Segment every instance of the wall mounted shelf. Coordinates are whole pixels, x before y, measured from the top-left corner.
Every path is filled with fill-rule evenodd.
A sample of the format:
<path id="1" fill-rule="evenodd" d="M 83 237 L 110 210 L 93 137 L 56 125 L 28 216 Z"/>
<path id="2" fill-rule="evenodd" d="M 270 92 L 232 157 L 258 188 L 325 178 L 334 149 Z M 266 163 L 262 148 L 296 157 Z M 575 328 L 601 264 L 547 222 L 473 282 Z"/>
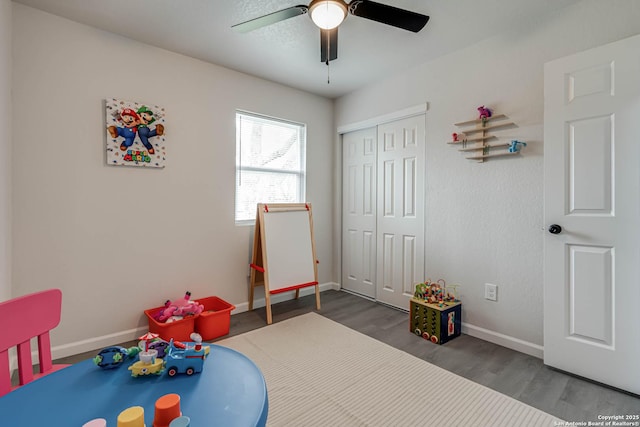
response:
<path id="1" fill-rule="evenodd" d="M 490 144 L 486 141 L 493 139 L 497 139 L 497 136 L 486 133 L 491 130 L 497 130 L 515 126 L 514 122 L 506 121 L 508 118 L 504 113 L 486 118 L 480 118 L 472 120 L 455 123 L 456 127 L 462 128 L 459 133 L 453 133 L 453 141 L 448 141 L 447 144 L 460 144 L 463 146 L 458 151 L 473 154 L 465 158 L 467 159 L 482 162 L 490 158 L 518 155 L 520 151 L 510 151 L 514 143 L 496 143 Z M 470 139 L 467 135 L 473 135 Z M 482 152 L 477 154 L 473 152 Z"/>
<path id="2" fill-rule="evenodd" d="M 494 129 L 500 128 L 513 125 L 515 123 L 511 122 L 507 122 L 505 123 L 497 124 L 475 129 L 468 129 L 463 132 L 466 134 L 481 132 L 485 132 L 489 130 Z"/>
<path id="3" fill-rule="evenodd" d="M 508 152 L 504 152 L 489 154 L 478 156 L 466 157 L 467 159 L 476 160 L 482 160 L 488 158 L 497 157 L 510 156 L 517 155 L 520 153 L 518 152 L 510 152 L 506 151 Z"/>
<path id="4" fill-rule="evenodd" d="M 485 135 L 487 136 L 483 136 L 471 138 L 467 138 L 463 140 L 455 141 L 450 141 L 446 143 L 448 144 L 463 144 L 471 142 L 480 141 L 496 138 L 494 135 Z"/>
<path id="5" fill-rule="evenodd" d="M 493 116 L 487 119 L 476 119 L 468 121 L 456 123 L 453 125 L 458 126 L 466 126 L 470 125 L 481 124 L 485 121 L 505 119 L 507 118 L 505 114 L 501 114 L 497 115 L 491 115 Z"/>
<path id="6" fill-rule="evenodd" d="M 475 151 L 488 149 L 495 148 L 509 147 L 512 144 L 506 143 L 502 143 L 504 144 L 497 144 L 481 146 L 475 147 L 458 149 L 458 151 L 463 152 Z"/>

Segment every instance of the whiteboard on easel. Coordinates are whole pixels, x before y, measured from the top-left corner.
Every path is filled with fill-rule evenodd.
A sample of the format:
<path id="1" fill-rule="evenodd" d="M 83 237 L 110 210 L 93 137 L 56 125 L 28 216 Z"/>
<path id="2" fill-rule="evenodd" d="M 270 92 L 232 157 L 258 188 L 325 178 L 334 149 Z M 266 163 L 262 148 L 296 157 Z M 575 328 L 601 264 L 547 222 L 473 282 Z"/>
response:
<path id="1" fill-rule="evenodd" d="M 255 287 L 263 285 L 265 289 L 265 304 L 268 324 L 272 323 L 271 302 L 270 295 L 295 290 L 295 298 L 298 298 L 300 289 L 312 286 L 315 287 L 316 309 L 321 309 L 316 256 L 313 229 L 313 219 L 311 205 L 307 203 L 281 203 L 277 204 L 257 204 L 257 210 L 250 280 L 249 310 L 253 309 Z"/>
<path id="2" fill-rule="evenodd" d="M 263 213 L 263 228 L 266 259 L 266 269 L 268 276 L 268 284 L 269 292 L 276 293 L 281 290 L 317 281 L 316 276 L 314 249 L 313 245 L 311 216 L 308 210 L 289 210 L 283 211 L 273 210 Z"/>

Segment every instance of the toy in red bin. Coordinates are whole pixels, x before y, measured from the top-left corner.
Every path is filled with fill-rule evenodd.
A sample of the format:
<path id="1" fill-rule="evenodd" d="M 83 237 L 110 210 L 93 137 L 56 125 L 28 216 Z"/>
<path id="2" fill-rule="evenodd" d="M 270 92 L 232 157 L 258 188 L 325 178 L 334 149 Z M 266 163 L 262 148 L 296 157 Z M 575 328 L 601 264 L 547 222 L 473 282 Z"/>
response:
<path id="1" fill-rule="evenodd" d="M 204 310 L 204 306 L 196 301 L 190 301 L 191 292 L 187 291 L 183 298 L 173 301 L 167 300 L 165 303 L 165 308 L 156 314 L 156 319 L 160 322 L 165 322 L 169 319 L 175 316 L 181 316 L 181 317 L 200 314 Z"/>

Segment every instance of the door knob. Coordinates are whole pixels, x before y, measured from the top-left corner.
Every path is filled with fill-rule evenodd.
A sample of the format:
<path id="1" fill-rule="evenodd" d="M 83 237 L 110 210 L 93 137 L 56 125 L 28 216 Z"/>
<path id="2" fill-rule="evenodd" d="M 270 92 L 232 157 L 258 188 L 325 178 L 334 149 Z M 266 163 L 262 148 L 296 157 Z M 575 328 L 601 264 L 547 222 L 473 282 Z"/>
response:
<path id="1" fill-rule="evenodd" d="M 550 224 L 548 231 L 552 234 L 557 234 L 561 233 L 562 229 L 561 225 L 553 224 L 551 226 Z"/>

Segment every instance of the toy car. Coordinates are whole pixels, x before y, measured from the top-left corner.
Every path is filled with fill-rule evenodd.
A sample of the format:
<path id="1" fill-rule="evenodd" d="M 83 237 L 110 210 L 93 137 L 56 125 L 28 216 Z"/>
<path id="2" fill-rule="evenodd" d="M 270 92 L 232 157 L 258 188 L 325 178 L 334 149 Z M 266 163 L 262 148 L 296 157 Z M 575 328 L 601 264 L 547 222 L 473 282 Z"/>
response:
<path id="1" fill-rule="evenodd" d="M 209 355 L 210 349 L 208 346 L 202 346 L 201 342 L 198 342 L 194 345 L 188 345 L 183 349 L 176 347 L 176 346 L 171 338 L 165 358 L 165 363 L 167 367 L 167 373 L 171 378 L 179 373 L 185 373 L 187 376 L 202 371 L 205 359 Z"/>

